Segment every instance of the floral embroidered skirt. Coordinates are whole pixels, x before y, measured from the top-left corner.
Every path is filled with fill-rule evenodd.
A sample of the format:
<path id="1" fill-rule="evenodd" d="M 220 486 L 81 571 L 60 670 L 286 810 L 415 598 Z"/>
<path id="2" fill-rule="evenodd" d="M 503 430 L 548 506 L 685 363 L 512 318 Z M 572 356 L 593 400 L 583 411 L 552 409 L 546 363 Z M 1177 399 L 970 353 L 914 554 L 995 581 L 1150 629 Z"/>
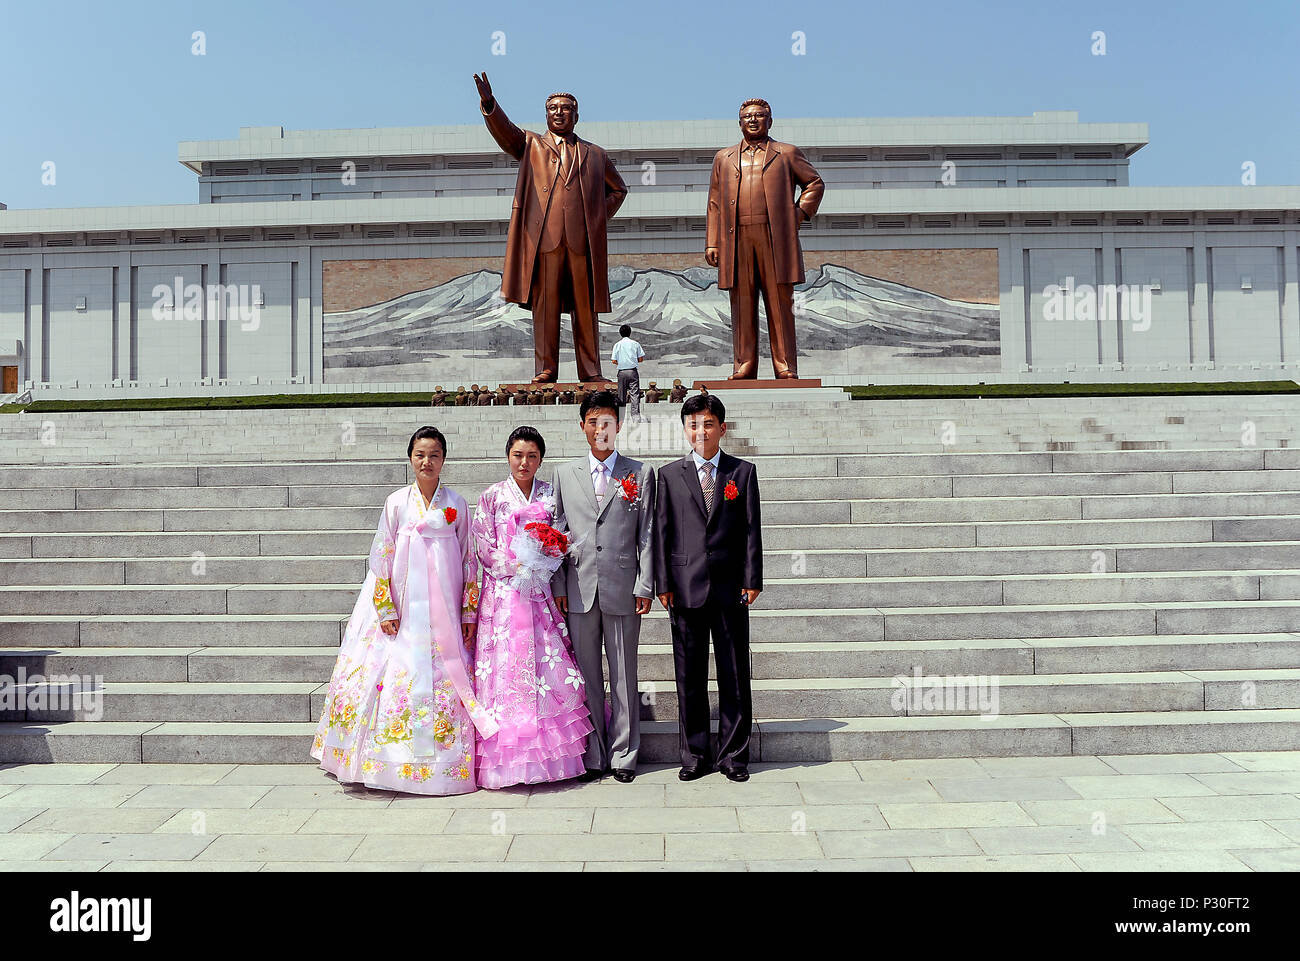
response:
<path id="1" fill-rule="evenodd" d="M 361 591 L 335 665 L 310 755 L 340 781 L 361 783 L 374 788 L 429 795 L 450 795 L 475 791 L 475 729 L 453 685 L 443 670 L 436 646 L 413 652 L 380 630 L 368 583 Z"/>
<path id="2" fill-rule="evenodd" d="M 475 685 L 478 699 L 502 728 L 489 738 L 478 736 L 476 748 L 477 782 L 480 787 L 489 788 L 562 780 L 583 774 L 586 737 L 593 730 L 586 702 L 584 682 L 571 653 L 566 626 L 552 598 L 526 600 L 488 576 L 481 600 L 475 668 Z M 517 605 L 530 605 L 525 611 Z"/>

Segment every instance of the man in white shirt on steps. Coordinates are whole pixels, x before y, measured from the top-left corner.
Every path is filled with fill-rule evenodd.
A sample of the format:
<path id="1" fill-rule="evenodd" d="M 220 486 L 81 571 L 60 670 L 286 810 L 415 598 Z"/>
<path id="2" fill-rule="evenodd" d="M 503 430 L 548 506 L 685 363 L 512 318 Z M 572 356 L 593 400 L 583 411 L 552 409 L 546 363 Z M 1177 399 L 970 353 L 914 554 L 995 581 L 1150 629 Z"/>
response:
<path id="1" fill-rule="evenodd" d="M 626 406 L 630 413 L 629 422 L 634 423 L 640 420 L 639 410 L 640 398 L 639 374 L 638 363 L 646 357 L 639 343 L 631 338 L 632 331 L 630 325 L 624 323 L 620 328 L 621 339 L 614 345 L 611 354 L 611 360 L 617 367 L 618 399 L 620 406 Z"/>

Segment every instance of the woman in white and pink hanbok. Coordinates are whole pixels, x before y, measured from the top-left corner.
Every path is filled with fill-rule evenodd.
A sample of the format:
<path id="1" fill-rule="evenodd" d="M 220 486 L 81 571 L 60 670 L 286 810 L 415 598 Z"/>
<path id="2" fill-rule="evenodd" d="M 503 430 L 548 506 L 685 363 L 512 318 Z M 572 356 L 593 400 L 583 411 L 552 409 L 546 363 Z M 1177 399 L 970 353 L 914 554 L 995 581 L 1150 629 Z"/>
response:
<path id="1" fill-rule="evenodd" d="M 439 482 L 447 441 L 436 428 L 422 427 L 413 436 L 407 450 L 418 480 L 387 497 L 369 557 L 369 570 L 349 619 L 310 754 L 341 781 L 418 794 L 450 795 L 475 791 L 475 728 L 491 735 L 497 727 L 477 703 L 470 675 L 477 604 L 477 559 L 470 545 L 468 508 L 465 499 Z"/>
<path id="2" fill-rule="evenodd" d="M 548 574 L 523 570 L 510 544 L 533 521 L 551 525 L 555 522 L 556 504 L 552 486 L 534 476 L 544 454 L 544 440 L 534 428 L 520 427 L 512 433 L 506 445 L 512 475 L 483 492 L 471 527 L 481 568 L 477 646 L 474 668 L 476 694 L 488 716 L 500 726 L 493 735 L 480 729 L 477 745 L 478 786 L 489 788 L 560 780 L 583 775 L 586 735 L 592 731 L 583 680 L 572 654 L 566 624 L 554 601 Z"/>

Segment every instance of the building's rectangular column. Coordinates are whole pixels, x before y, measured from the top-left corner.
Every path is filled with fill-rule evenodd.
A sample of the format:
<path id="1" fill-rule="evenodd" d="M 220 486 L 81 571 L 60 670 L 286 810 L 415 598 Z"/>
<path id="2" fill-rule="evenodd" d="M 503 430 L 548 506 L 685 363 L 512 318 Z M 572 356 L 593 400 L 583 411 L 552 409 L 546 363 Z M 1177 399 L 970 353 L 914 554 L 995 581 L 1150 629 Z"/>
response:
<path id="1" fill-rule="evenodd" d="M 1025 338 L 1023 256 L 1017 237 L 1014 235 L 1001 243 L 998 249 L 999 279 L 999 315 L 1001 367 L 1003 375 L 1019 374 L 1026 361 L 1026 347 Z"/>
<path id="2" fill-rule="evenodd" d="M 1198 230 L 1193 232 L 1192 264 L 1193 268 L 1193 275 L 1189 280 L 1189 285 L 1192 295 L 1190 310 L 1191 317 L 1192 363 L 1202 366 L 1211 360 L 1209 347 L 1210 339 L 1209 324 L 1209 273 L 1206 235 L 1204 231 Z"/>
<path id="3" fill-rule="evenodd" d="M 113 378 L 120 378 L 124 385 L 135 377 L 133 359 L 136 355 L 134 320 L 134 295 L 131 257 L 130 253 L 123 253 L 116 260 L 116 313 L 117 333 L 115 345 L 115 355 L 112 371 Z"/>
<path id="4" fill-rule="evenodd" d="M 210 304 L 205 292 L 214 286 L 223 283 L 221 267 L 221 249 L 214 246 L 210 251 L 205 265 L 203 281 L 205 288 L 202 328 L 202 334 L 198 348 L 204 354 L 201 369 L 201 378 L 211 378 L 214 384 L 220 375 L 221 365 L 221 335 L 220 304 Z"/>
<path id="5" fill-rule="evenodd" d="M 45 381 L 46 356 L 48 351 L 47 336 L 48 331 L 46 299 L 47 276 L 44 255 L 38 255 L 35 259 L 29 275 L 30 307 L 30 328 L 29 345 L 30 349 L 29 378 L 35 382 Z"/>
<path id="6" fill-rule="evenodd" d="M 1289 229 L 1284 232 L 1284 244 L 1282 248 L 1282 274 L 1279 279 L 1282 291 L 1282 323 L 1284 368 L 1300 365 L 1300 275 L 1300 230 Z"/>
<path id="7" fill-rule="evenodd" d="M 301 376 L 304 382 L 312 382 L 314 378 L 312 368 L 312 336 L 314 325 L 311 290 L 312 250 L 309 244 L 298 249 L 291 267 L 292 275 L 291 295 L 294 299 L 293 326 L 293 348 L 294 354 L 291 371 L 293 376 Z"/>
<path id="8" fill-rule="evenodd" d="M 1097 305 L 1099 321 L 1099 350 L 1098 363 L 1104 365 L 1118 363 L 1122 353 L 1122 337 L 1119 313 L 1120 302 L 1118 296 L 1112 298 L 1109 292 L 1116 290 L 1118 274 L 1116 259 L 1115 236 L 1113 231 L 1106 230 L 1101 233 L 1101 267 L 1097 293 Z"/>
<path id="9" fill-rule="evenodd" d="M 1030 323 L 1026 312 L 1029 301 L 1026 285 L 1030 279 L 1026 277 L 1025 264 L 1026 255 L 1024 235 L 1014 232 L 1008 236 L 1008 264 L 1010 272 L 1010 285 L 1014 295 L 1014 304 L 1004 305 L 1001 321 L 1003 344 L 1007 342 L 1007 330 L 1013 323 L 1016 328 L 1015 337 L 1019 347 L 1019 357 L 1012 370 L 1023 373 L 1022 366 L 1032 364 L 1033 348 Z M 1009 369 L 1004 361 L 1004 370 Z"/>
<path id="10" fill-rule="evenodd" d="M 23 271 L 23 296 L 22 353 L 19 363 L 19 393 L 23 390 L 25 381 L 40 381 L 41 355 L 38 343 L 41 338 L 43 307 L 41 302 L 42 288 L 41 256 L 37 255 L 19 260 L 14 265 Z"/>
<path id="11" fill-rule="evenodd" d="M 323 273 L 321 260 L 316 254 L 315 248 L 309 247 L 304 266 L 306 273 L 303 285 L 310 291 L 309 302 L 310 362 L 309 366 L 310 374 L 308 381 L 315 384 L 324 384 L 323 365 Z"/>

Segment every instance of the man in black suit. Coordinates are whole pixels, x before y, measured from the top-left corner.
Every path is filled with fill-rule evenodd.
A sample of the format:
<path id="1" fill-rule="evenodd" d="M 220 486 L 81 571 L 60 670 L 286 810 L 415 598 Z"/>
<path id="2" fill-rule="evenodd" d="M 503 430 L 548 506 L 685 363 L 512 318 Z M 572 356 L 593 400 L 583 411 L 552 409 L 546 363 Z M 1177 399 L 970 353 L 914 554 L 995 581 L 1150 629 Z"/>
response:
<path id="1" fill-rule="evenodd" d="M 712 771 L 707 683 L 709 639 L 712 634 L 719 695 L 719 716 L 716 767 L 733 781 L 747 781 L 748 748 L 752 724 L 748 610 L 762 589 L 762 555 L 759 492 L 755 465 L 721 451 L 719 445 L 726 430 L 724 404 L 714 395 L 697 395 L 684 402 L 681 415 L 692 453 L 659 469 L 656 500 L 655 563 L 656 593 L 670 615 L 677 691 L 682 765 L 678 778 L 689 782 Z"/>

